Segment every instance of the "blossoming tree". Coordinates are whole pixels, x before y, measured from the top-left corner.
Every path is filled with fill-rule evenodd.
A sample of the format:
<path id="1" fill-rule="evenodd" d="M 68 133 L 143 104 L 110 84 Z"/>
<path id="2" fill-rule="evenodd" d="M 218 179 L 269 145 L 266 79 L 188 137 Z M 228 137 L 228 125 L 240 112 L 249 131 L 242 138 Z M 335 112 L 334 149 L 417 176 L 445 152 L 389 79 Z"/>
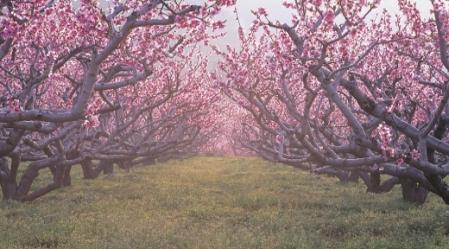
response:
<path id="1" fill-rule="evenodd" d="M 113 162 L 126 169 L 135 164 L 178 156 L 192 152 L 195 146 L 191 146 L 201 132 L 208 112 L 207 103 L 211 98 L 207 89 L 200 87 L 203 82 L 207 60 L 198 55 L 198 44 L 211 38 L 210 29 L 222 28 L 224 22 L 212 20 L 222 6 L 231 5 L 233 1 L 208 1 L 200 6 L 188 4 L 184 1 L 155 0 L 147 1 L 111 1 L 107 2 L 84 0 L 75 5 L 71 1 L 63 0 L 13 1 L 0 1 L 0 102 L 0 184 L 4 198 L 25 201 L 33 200 L 53 190 L 70 183 L 70 168 L 75 165 L 81 165 L 86 178 L 94 178 L 102 171 L 109 172 Z M 53 181 L 44 186 L 31 187 L 39 172 L 48 168 L 53 175 Z M 17 173 L 22 166 L 23 174 Z"/>
<path id="2" fill-rule="evenodd" d="M 282 162 L 319 173 L 335 175 L 347 181 L 361 176 L 371 192 L 382 192 L 390 190 L 395 184 L 402 184 L 404 199 L 422 204 L 430 190 L 449 204 L 449 188 L 443 179 L 448 173 L 449 144 L 446 140 L 449 91 L 447 86 L 449 66 L 448 49 L 449 6 L 443 1 L 432 1 L 432 18 L 424 18 L 411 1 L 398 0 L 401 14 L 393 18 L 387 11 L 379 12 L 374 19 L 368 20 L 381 1 L 283 1 L 287 12 L 292 14 L 291 23 L 284 24 L 269 19 L 265 9 L 254 10 L 255 20 L 249 34 L 240 29 L 241 50 L 228 49 L 225 54 L 220 52 L 223 61 L 219 69 L 225 74 L 217 79 L 224 92 L 240 106 L 246 109 L 252 120 L 249 125 L 242 126 L 240 139 L 246 146 L 268 159 Z M 381 174 L 390 175 L 388 180 L 381 182 Z"/>

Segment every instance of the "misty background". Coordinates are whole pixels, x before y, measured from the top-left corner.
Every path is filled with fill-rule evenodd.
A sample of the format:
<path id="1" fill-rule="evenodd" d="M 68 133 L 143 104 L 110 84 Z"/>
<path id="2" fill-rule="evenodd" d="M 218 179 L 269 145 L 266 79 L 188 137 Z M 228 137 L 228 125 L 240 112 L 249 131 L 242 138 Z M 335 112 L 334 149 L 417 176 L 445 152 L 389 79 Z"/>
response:
<path id="1" fill-rule="evenodd" d="M 226 21 L 226 26 L 225 31 L 227 34 L 216 42 L 217 45 L 222 46 L 231 45 L 233 48 L 238 39 L 238 35 L 237 31 L 238 27 L 236 20 L 235 9 L 236 9 L 243 28 L 249 28 L 254 18 L 254 16 L 251 11 L 260 8 L 265 8 L 268 14 L 268 18 L 272 21 L 279 21 L 282 23 L 291 23 L 292 14 L 282 5 L 283 0 L 237 0 L 237 5 L 231 8 L 225 8 L 219 17 Z M 393 14 L 399 12 L 398 4 L 396 0 L 382 0 L 379 8 L 370 15 L 369 18 L 375 18 L 376 15 L 384 9 Z M 430 0 L 411 0 L 415 2 L 422 15 L 426 17 L 430 16 L 431 4 Z M 204 2 L 204 0 L 191 0 L 194 2 L 199 3 Z"/>

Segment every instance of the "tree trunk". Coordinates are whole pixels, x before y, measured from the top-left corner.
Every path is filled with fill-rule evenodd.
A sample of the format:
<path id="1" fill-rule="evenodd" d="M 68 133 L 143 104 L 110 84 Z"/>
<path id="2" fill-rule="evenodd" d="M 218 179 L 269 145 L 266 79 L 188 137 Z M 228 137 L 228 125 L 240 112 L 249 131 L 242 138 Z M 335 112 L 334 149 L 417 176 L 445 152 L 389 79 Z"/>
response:
<path id="1" fill-rule="evenodd" d="M 6 159 L 2 158 L 0 165 L 0 187 L 2 188 L 3 200 L 31 201 L 44 195 L 51 191 L 60 187 L 61 177 L 61 169 L 56 166 L 49 164 L 47 167 L 47 162 L 34 162 L 28 166 L 21 177 L 20 183 L 17 185 L 17 173 L 21 159 L 16 155 L 11 155 L 11 160 L 10 164 Z M 53 176 L 53 182 L 42 188 L 30 192 L 32 184 L 39 174 L 39 170 L 49 167 Z"/>
<path id="2" fill-rule="evenodd" d="M 72 168 L 72 166 L 68 166 L 63 169 L 61 185 L 62 186 L 64 187 L 71 186 L 71 177 L 70 173 Z"/>
<path id="3" fill-rule="evenodd" d="M 401 182 L 403 199 L 408 202 L 414 203 L 420 205 L 424 204 L 428 193 L 428 190 L 422 187 L 416 182 L 413 181 L 409 179 L 402 179 Z"/>
<path id="4" fill-rule="evenodd" d="M 72 185 L 71 184 L 71 175 L 70 177 L 71 166 L 63 167 L 65 166 L 59 165 L 54 165 L 56 166 L 51 166 L 50 169 L 53 176 L 53 182 L 61 187 L 64 187 Z"/>
<path id="5" fill-rule="evenodd" d="M 113 162 L 108 160 L 104 160 L 100 161 L 100 166 L 103 170 L 103 173 L 107 175 L 112 175 L 113 173 Z"/>
<path id="6" fill-rule="evenodd" d="M 3 200 L 17 200 L 16 193 L 16 191 L 17 187 L 15 183 L 12 183 L 8 181 L 2 182 L 4 181 L 0 181 L 0 183 L 2 191 L 3 196 Z"/>
<path id="7" fill-rule="evenodd" d="M 129 161 L 118 161 L 117 164 L 117 166 L 121 169 L 125 170 L 125 172 L 129 173 L 131 165 L 131 162 Z"/>
<path id="8" fill-rule="evenodd" d="M 425 172 L 425 176 L 430 183 L 435 189 L 435 193 L 441 197 L 446 204 L 449 204 L 449 187 L 445 181 L 443 179 L 445 178 L 435 174 L 426 174 Z M 443 138 L 448 126 L 448 122 L 447 118 L 440 117 L 438 121 L 438 123 L 433 133 L 434 137 L 438 139 L 442 139 Z M 427 152 L 429 160 L 432 163 L 436 163 L 435 152 L 435 150 L 429 147 L 428 146 Z"/>
<path id="9" fill-rule="evenodd" d="M 86 160 L 81 163 L 84 179 L 94 179 L 98 177 L 102 172 L 105 174 L 113 174 L 113 162 L 109 160 L 104 160 L 100 161 L 96 166 L 91 160 Z"/>
<path id="10" fill-rule="evenodd" d="M 2 192 L 2 196 L 3 200 L 17 200 L 17 184 L 16 180 L 17 172 L 20 161 L 19 157 L 14 154 L 11 158 L 11 161 L 9 161 L 4 157 L 0 157 L 0 185 Z"/>
<path id="11" fill-rule="evenodd" d="M 350 182 L 358 182 L 359 178 L 359 173 L 356 171 L 350 171 L 348 177 L 347 181 Z"/>
<path id="12" fill-rule="evenodd" d="M 71 177 L 70 173 L 71 173 L 72 166 L 66 166 L 68 167 L 64 167 L 63 170 L 61 177 L 62 177 L 61 182 L 61 186 L 65 187 L 67 186 L 71 186 Z M 67 159 L 71 160 L 75 159 L 80 156 L 80 154 L 78 150 L 73 150 L 66 154 L 67 158 Z"/>
<path id="13" fill-rule="evenodd" d="M 93 173 L 92 164 L 91 160 L 83 160 L 85 161 L 81 162 L 81 166 L 84 179 L 93 179 Z"/>
<path id="14" fill-rule="evenodd" d="M 97 165 L 95 168 L 95 166 L 91 160 L 84 160 L 81 164 L 83 175 L 84 179 L 94 179 L 98 177 L 101 171 L 99 167 Z"/>
<path id="15" fill-rule="evenodd" d="M 381 192 L 380 185 L 381 181 L 381 177 L 379 172 L 371 172 L 373 173 L 366 174 L 362 174 L 361 177 L 367 187 L 367 192 L 376 193 L 377 193 Z"/>

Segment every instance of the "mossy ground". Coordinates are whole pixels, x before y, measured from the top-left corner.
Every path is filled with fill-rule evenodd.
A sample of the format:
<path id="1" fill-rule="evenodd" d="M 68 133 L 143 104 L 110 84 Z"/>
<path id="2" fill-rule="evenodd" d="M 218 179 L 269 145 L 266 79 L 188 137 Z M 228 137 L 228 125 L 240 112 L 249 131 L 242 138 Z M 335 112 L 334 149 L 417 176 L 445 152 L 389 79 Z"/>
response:
<path id="1" fill-rule="evenodd" d="M 339 184 L 336 179 L 313 175 L 284 166 L 262 161 L 254 158 L 237 158 L 199 157 L 182 161 L 172 161 L 151 166 L 134 168 L 130 173 L 119 173 L 91 181 L 81 179 L 79 170 L 74 172 L 73 186 L 55 191 L 34 202 L 26 204 L 10 202 L 0 202 L 0 248 L 75 248 L 79 249 L 198 248 L 210 249 L 217 248 L 281 248 L 285 249 L 306 248 L 449 248 L 449 207 L 433 195 L 424 206 L 419 207 L 402 202 L 399 189 L 387 194 L 367 194 L 362 184 Z"/>

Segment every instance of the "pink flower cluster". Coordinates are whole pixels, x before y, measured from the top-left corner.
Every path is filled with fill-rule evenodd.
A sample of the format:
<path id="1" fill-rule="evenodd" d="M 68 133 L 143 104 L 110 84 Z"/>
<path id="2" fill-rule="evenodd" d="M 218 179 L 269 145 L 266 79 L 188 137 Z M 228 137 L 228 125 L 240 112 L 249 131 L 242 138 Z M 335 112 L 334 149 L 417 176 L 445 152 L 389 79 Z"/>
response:
<path id="1" fill-rule="evenodd" d="M 383 156 L 386 158 L 394 157 L 395 153 L 395 150 L 390 144 L 392 137 L 391 128 L 385 125 L 386 124 L 381 124 L 378 129 L 377 129 L 380 140 L 380 146 L 382 150 Z"/>
<path id="2" fill-rule="evenodd" d="M 216 5 L 223 6 L 232 6 L 236 4 L 236 0 L 216 0 L 214 1 L 218 4 Z"/>

